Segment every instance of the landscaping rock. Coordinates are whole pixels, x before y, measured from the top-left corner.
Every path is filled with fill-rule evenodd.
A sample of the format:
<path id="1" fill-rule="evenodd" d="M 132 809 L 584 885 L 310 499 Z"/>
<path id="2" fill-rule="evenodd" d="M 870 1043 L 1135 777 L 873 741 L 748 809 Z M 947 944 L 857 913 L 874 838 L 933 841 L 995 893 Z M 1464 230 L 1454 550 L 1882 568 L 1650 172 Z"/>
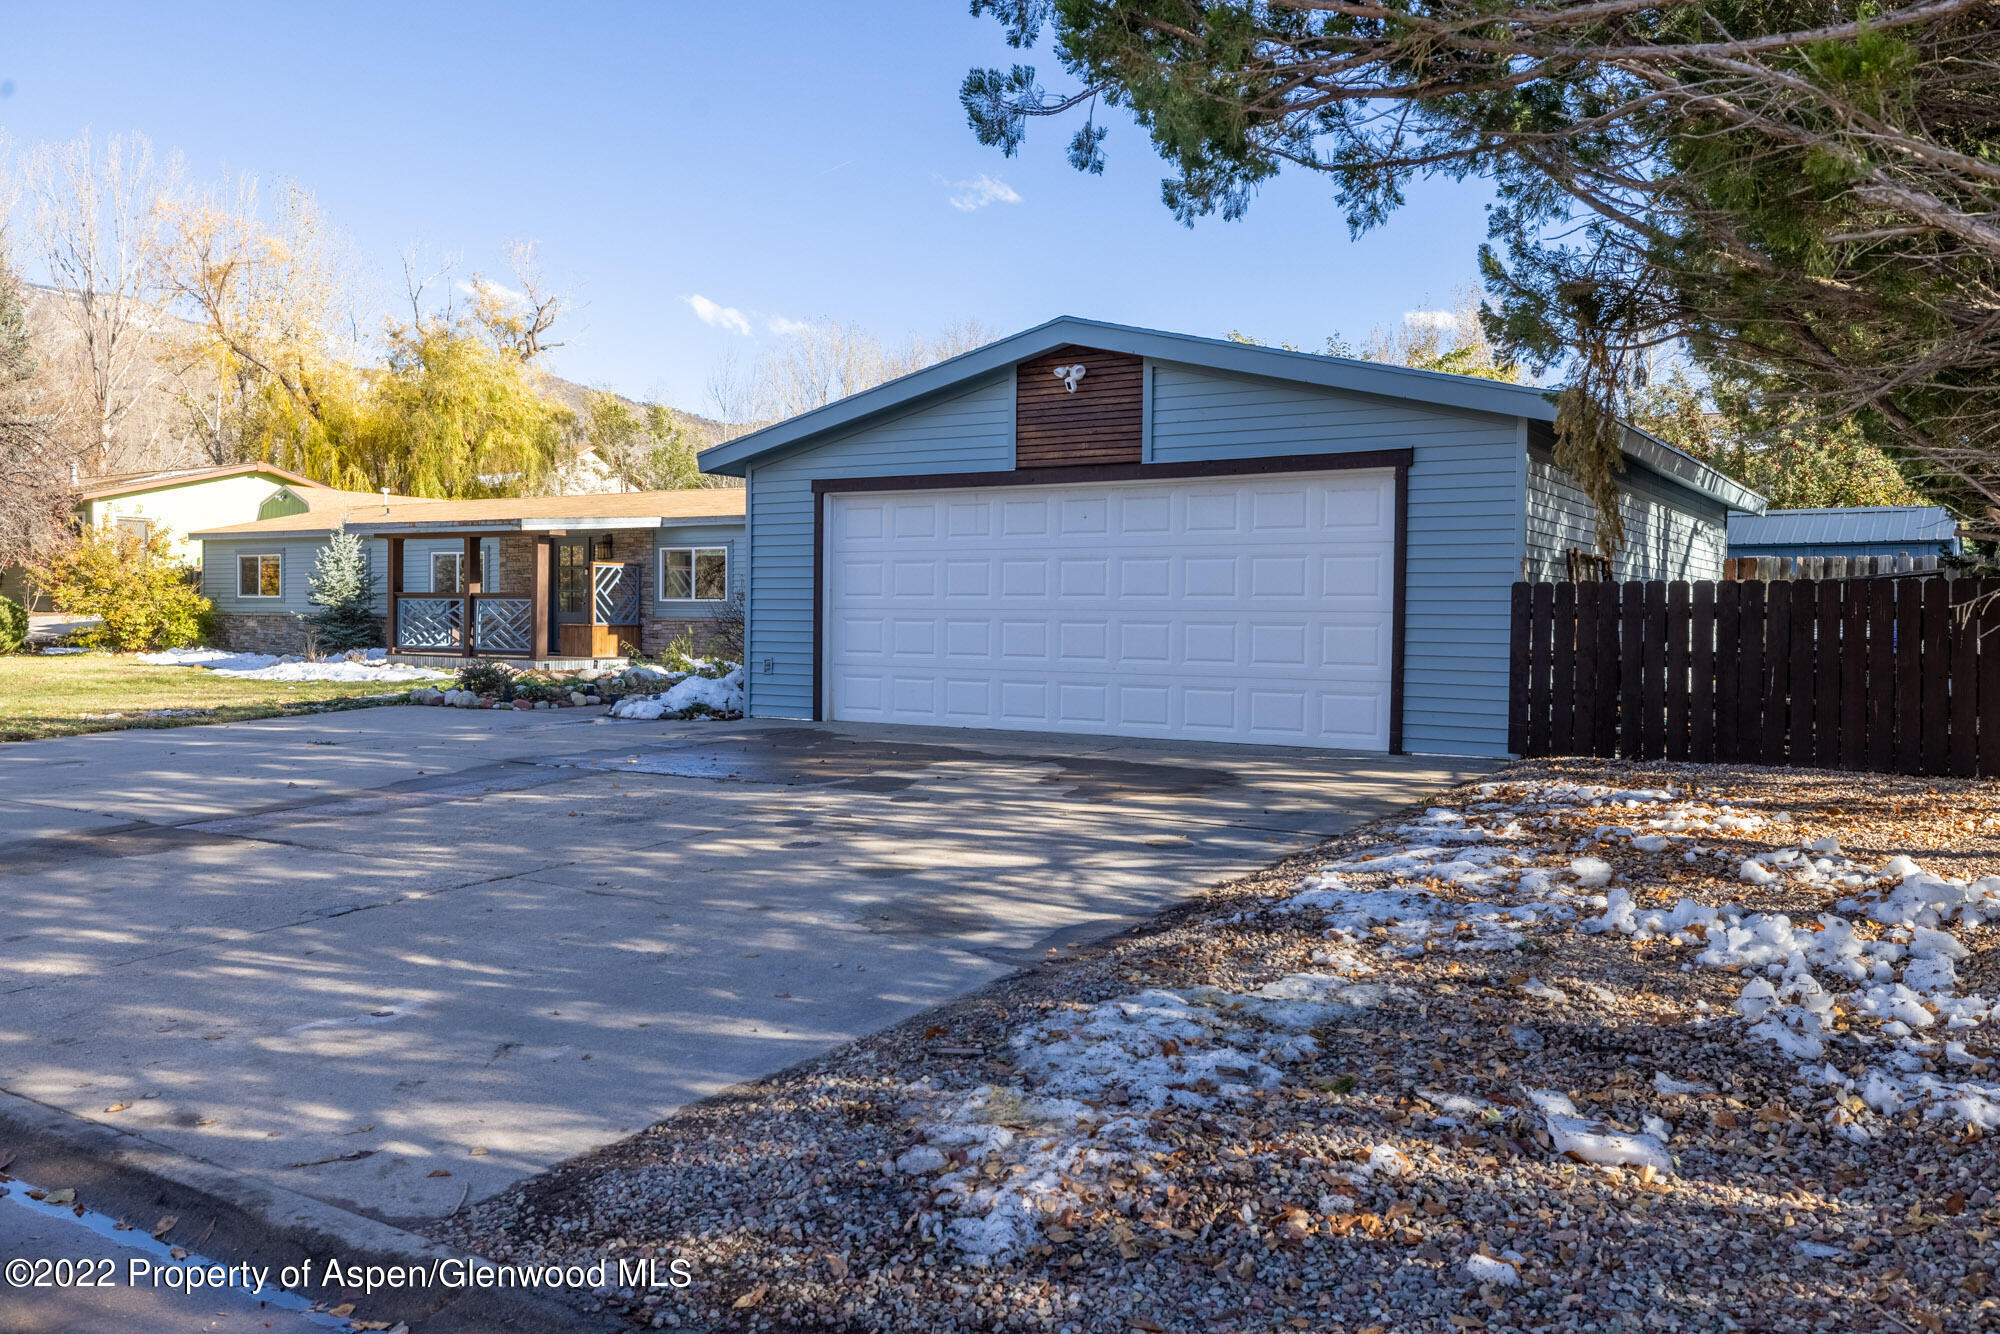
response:
<path id="1" fill-rule="evenodd" d="M 580 706 L 589 702 L 584 694 L 579 691 L 573 691 L 568 695 L 568 700 L 571 705 Z"/>

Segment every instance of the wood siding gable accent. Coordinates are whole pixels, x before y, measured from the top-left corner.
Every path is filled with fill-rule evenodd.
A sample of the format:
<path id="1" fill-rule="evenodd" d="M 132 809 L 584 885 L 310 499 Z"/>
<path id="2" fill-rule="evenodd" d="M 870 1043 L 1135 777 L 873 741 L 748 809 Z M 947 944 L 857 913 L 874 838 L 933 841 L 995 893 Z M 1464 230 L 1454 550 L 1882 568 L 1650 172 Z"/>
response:
<path id="1" fill-rule="evenodd" d="M 1288 382 L 1236 375 L 1176 363 L 1154 362 L 1149 463 L 1409 448 L 1414 450 L 1407 483 L 1407 557 L 1399 588 L 1403 593 L 1402 747 L 1412 753 L 1501 756 L 1507 753 L 1511 586 L 1519 574 L 1522 517 L 1519 419 Z"/>
<path id="2" fill-rule="evenodd" d="M 1019 364 L 1015 369 L 1015 466 L 1019 469 L 1140 463 L 1142 457 L 1145 410 L 1143 362 L 1139 356 L 1067 345 Z M 1086 371 L 1072 393 L 1056 369 L 1081 364 Z"/>

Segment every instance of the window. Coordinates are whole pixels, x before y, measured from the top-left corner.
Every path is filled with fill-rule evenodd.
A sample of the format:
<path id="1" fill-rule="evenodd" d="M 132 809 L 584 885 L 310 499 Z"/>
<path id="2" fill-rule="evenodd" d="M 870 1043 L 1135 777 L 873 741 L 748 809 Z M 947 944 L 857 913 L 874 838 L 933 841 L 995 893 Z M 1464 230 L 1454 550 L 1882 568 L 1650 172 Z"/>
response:
<path id="1" fill-rule="evenodd" d="M 462 594 L 464 585 L 462 578 L 463 552 L 434 552 L 431 556 L 431 592 L 439 594 Z"/>
<path id="2" fill-rule="evenodd" d="M 658 585 L 660 600 L 724 601 L 728 599 L 728 549 L 724 547 L 706 548 L 662 548 L 659 554 L 660 568 Z"/>
<path id="3" fill-rule="evenodd" d="M 123 517 L 115 519 L 115 526 L 123 534 L 129 534 L 142 544 L 150 537 L 151 525 L 147 519 L 131 517 Z"/>
<path id="4" fill-rule="evenodd" d="M 563 614 L 582 614 L 590 609 L 591 593 L 591 575 L 588 549 L 583 543 L 566 543 L 557 546 L 557 610 Z"/>
<path id="5" fill-rule="evenodd" d="M 282 558 L 277 553 L 239 556 L 239 596 L 245 598 L 277 598 L 281 596 L 282 580 Z"/>

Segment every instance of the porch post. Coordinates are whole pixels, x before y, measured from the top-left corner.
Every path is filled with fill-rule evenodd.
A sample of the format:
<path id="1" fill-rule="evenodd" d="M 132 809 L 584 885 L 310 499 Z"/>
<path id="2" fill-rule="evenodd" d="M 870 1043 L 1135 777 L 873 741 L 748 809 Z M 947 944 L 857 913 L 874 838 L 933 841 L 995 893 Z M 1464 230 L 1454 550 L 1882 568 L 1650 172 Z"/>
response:
<path id="1" fill-rule="evenodd" d="M 403 593 L 404 573 L 404 539 L 398 535 L 387 538 L 388 546 L 387 588 L 388 594 L 388 626 L 385 636 L 392 651 L 400 647 L 400 631 L 399 600 Z"/>
<path id="2" fill-rule="evenodd" d="M 551 657 L 553 652 L 550 642 L 551 624 L 551 569 L 553 546 L 549 536 L 537 535 L 534 539 L 532 567 L 533 571 L 531 599 L 531 637 L 532 657 Z"/>
<path id="3" fill-rule="evenodd" d="M 479 649 L 475 637 L 474 597 L 482 591 L 480 561 L 480 542 L 477 536 L 468 533 L 464 538 L 464 554 L 462 560 L 462 636 L 465 653 L 469 656 Z"/>

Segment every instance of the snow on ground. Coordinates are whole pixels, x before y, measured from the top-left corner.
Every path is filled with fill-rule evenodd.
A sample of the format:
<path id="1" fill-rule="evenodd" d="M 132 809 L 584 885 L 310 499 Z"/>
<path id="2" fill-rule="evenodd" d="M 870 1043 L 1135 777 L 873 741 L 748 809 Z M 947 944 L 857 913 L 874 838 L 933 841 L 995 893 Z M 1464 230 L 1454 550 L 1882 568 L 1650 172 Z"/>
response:
<path id="1" fill-rule="evenodd" d="M 1232 919 L 1309 917 L 1328 946 L 1312 956 L 1323 972 L 1291 974 L 1251 991 L 1149 989 L 1075 1011 L 1013 1036 L 1019 1085 L 947 1097 L 911 1089 L 920 1142 L 899 1160 L 900 1171 L 936 1175 L 935 1209 L 921 1220 L 926 1232 L 982 1266 L 1016 1255 L 1095 1183 L 1136 1170 L 1156 1148 L 1146 1136 L 1147 1116 L 1162 1108 L 1199 1109 L 1246 1104 L 1320 1049 L 1315 1028 L 1380 1004 L 1393 989 L 1361 980 L 1374 964 L 1455 951 L 1516 951 L 1538 936 L 1573 931 L 1681 946 L 1682 955 L 1655 954 L 1664 968 L 1728 970 L 1744 978 L 1731 1018 L 1743 1042 L 1789 1059 L 1833 1132 L 1861 1144 L 1889 1133 L 1887 1118 L 1909 1112 L 1986 1131 L 2000 1126 L 2000 1085 L 1964 1044 L 1965 1030 L 2000 1015 L 2000 1000 L 1959 993 L 1955 964 L 1969 952 L 1952 930 L 2000 920 L 2000 876 L 1969 882 L 1934 876 L 1905 855 L 1874 869 L 1845 856 L 1832 838 L 1743 858 L 1701 840 L 1783 832 L 1792 819 L 1693 798 L 1675 789 L 1630 790 L 1542 781 L 1459 811 L 1436 807 L 1393 829 L 1391 839 L 1301 877 L 1288 894 Z M 1809 922 L 1683 898 L 1670 906 L 1644 906 L 1645 885 L 1619 882 L 1610 861 L 1582 853 L 1584 843 L 1617 845 L 1711 867 L 1719 883 L 1812 887 L 1838 899 Z M 1637 1132 L 1583 1116 L 1566 1093 L 1544 1089 L 1530 1096 L 1554 1151 L 1594 1164 L 1672 1175 L 1671 1125 L 1655 1115 Z M 1598 821 L 1592 838 L 1566 847 L 1537 836 L 1536 829 L 1581 812 Z M 1430 1100 L 1451 1116 L 1522 1115 L 1442 1094 Z M 1655 1072 L 1654 1087 L 1662 1096 L 1703 1095 L 1711 1086 Z M 1523 990 L 1554 1005 L 1568 1001 L 1562 991 L 1529 977 Z M 1540 1050 L 1542 1035 L 1519 1025 L 1507 1031 L 1517 1049 Z M 1363 1177 L 1395 1168 L 1394 1148 L 1354 1170 Z M 1367 875 L 1389 883 L 1364 889 L 1342 878 Z M 1482 1278 L 1507 1281 L 1481 1260 Z"/>
<path id="2" fill-rule="evenodd" d="M 152 665 L 201 667 L 227 678 L 283 681 L 390 682 L 447 679 L 451 673 L 410 666 L 388 664 L 385 649 L 358 650 L 344 656 L 314 662 L 299 657 L 249 653 L 236 653 L 215 649 L 177 649 L 137 655 L 139 661 Z"/>
<path id="3" fill-rule="evenodd" d="M 742 713 L 745 701 L 742 667 L 738 665 L 720 678 L 664 673 L 648 668 L 644 673 L 675 682 L 663 692 L 644 696 L 627 696 L 611 709 L 611 716 L 630 720 L 653 720 L 668 716 L 685 716 L 689 710 L 700 707 L 712 713 Z"/>

